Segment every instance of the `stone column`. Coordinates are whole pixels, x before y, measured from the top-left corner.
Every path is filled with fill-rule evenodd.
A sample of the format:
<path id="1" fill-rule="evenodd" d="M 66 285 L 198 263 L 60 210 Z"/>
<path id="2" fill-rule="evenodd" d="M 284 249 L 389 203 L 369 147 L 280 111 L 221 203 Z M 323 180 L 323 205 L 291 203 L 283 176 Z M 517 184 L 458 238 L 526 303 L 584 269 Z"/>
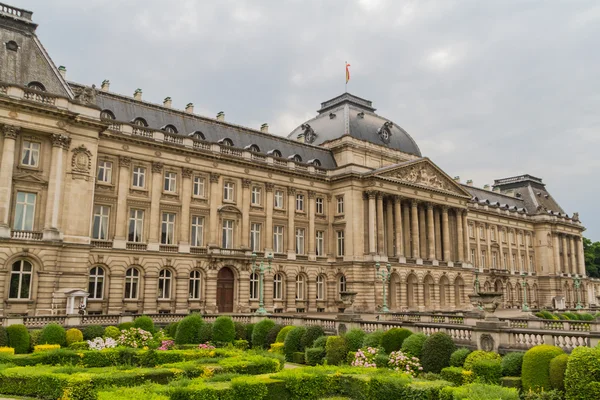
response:
<path id="1" fill-rule="evenodd" d="M 502 232 L 504 232 L 503 228 L 501 226 L 497 231 L 497 238 L 499 246 L 499 252 L 500 252 L 499 256 L 499 260 L 500 264 L 499 269 L 504 269 L 504 265 L 505 266 L 507 261 L 505 260 L 504 253 L 504 246 L 502 238 Z"/>
<path id="2" fill-rule="evenodd" d="M 273 183 L 267 182 L 265 185 L 266 194 L 266 198 L 265 205 L 266 209 L 265 236 L 265 253 L 273 251 L 273 211 L 274 195 L 273 193 L 274 187 Z"/>
<path id="3" fill-rule="evenodd" d="M 384 240 L 384 232 L 383 201 L 383 193 L 379 192 L 377 196 L 377 250 L 377 254 L 381 255 L 385 255 Z"/>
<path id="4" fill-rule="evenodd" d="M 491 269 L 492 267 L 492 261 L 491 240 L 491 231 L 493 228 L 493 226 L 486 225 L 485 230 L 486 228 L 486 241 L 487 249 L 486 254 L 487 252 L 487 266 L 486 264 L 487 269 Z"/>
<path id="5" fill-rule="evenodd" d="M 467 214 L 468 214 L 467 210 L 463 210 L 461 214 L 462 214 L 463 228 L 464 253 L 464 261 L 465 261 L 469 260 L 470 246 L 470 241 L 468 225 Z"/>
<path id="6" fill-rule="evenodd" d="M 558 233 L 554 233 L 553 236 L 553 244 L 554 250 L 553 248 L 554 262 L 554 272 L 556 275 L 560 275 L 562 273 L 560 263 L 561 265 L 560 254 L 560 241 Z"/>
<path id="7" fill-rule="evenodd" d="M 140 290 L 143 290 L 143 314 L 151 314 L 157 312 L 158 304 L 157 298 L 158 284 L 158 272 L 154 271 L 150 272 L 147 272 L 142 281 L 144 287 L 140 287 Z"/>
<path id="8" fill-rule="evenodd" d="M 218 212 L 218 206 L 222 203 L 221 200 L 222 193 L 220 187 L 220 174 L 214 173 L 210 173 L 210 197 L 209 202 L 210 206 L 209 215 L 208 243 L 209 247 L 220 247 L 219 241 Z"/>
<path id="9" fill-rule="evenodd" d="M 159 251 L 159 241 L 161 225 L 160 210 L 160 201 L 162 192 L 163 168 L 163 162 L 152 162 L 152 180 L 151 195 L 150 216 L 149 231 L 148 250 L 155 251 Z"/>
<path id="10" fill-rule="evenodd" d="M 406 257 L 410 257 L 412 253 L 411 254 L 410 243 L 411 238 L 410 227 L 410 206 L 406 200 L 402 206 L 402 223 L 403 225 L 402 229 L 404 234 L 404 254 Z"/>
<path id="11" fill-rule="evenodd" d="M 295 242 L 295 202 L 296 188 L 288 188 L 287 192 L 288 196 L 288 245 L 288 259 L 295 259 L 296 255 Z"/>
<path id="12" fill-rule="evenodd" d="M 48 186 L 48 191 L 45 214 L 45 221 L 43 235 L 43 240 L 61 240 L 61 235 L 58 225 L 59 214 L 62 208 L 61 199 L 64 170 L 64 150 L 69 148 L 71 140 L 70 138 L 61 134 L 54 134 L 51 136 L 52 142 L 52 153 L 50 171 Z"/>
<path id="13" fill-rule="evenodd" d="M 126 244 L 128 237 L 128 219 L 127 200 L 129 189 L 131 158 L 126 156 L 119 156 L 119 169 L 117 193 L 115 236 L 113 242 L 113 247 L 122 249 L 126 248 Z"/>
<path id="14" fill-rule="evenodd" d="M 315 230 L 315 226 L 316 194 L 314 191 L 309 191 L 308 194 L 308 209 L 307 209 L 309 221 L 308 232 L 307 231 L 308 239 L 308 254 L 309 260 L 316 260 Z M 308 281 L 306 284 L 308 285 Z"/>
<path id="15" fill-rule="evenodd" d="M 433 227 L 435 239 L 435 260 L 442 260 L 442 230 L 440 224 L 440 212 L 439 208 L 435 207 L 433 209 Z"/>
<path id="16" fill-rule="evenodd" d="M 511 236 L 511 229 L 507 229 L 507 237 L 509 253 L 508 255 L 509 257 L 508 263 L 510 267 L 510 271 L 513 272 L 515 271 L 515 266 L 513 262 L 513 257 L 512 242 L 510 238 Z"/>
<path id="17" fill-rule="evenodd" d="M 566 273 L 570 273 L 569 265 L 568 252 L 567 238 L 565 234 L 561 234 L 562 239 L 563 259 L 563 267 L 562 271 Z"/>
<path id="18" fill-rule="evenodd" d="M 411 224 L 412 246 L 412 257 L 416 259 L 420 257 L 419 238 L 418 203 L 416 200 L 411 200 Z"/>
<path id="19" fill-rule="evenodd" d="M 172 283 L 172 297 L 175 301 L 175 313 L 189 313 L 189 307 L 188 303 L 189 293 L 189 272 L 185 271 L 177 271 L 174 275 L 174 280 Z"/>
<path id="20" fill-rule="evenodd" d="M 368 203 L 368 225 L 369 253 L 373 255 L 377 253 L 377 249 L 376 248 L 377 244 L 376 237 L 376 191 L 367 191 Z"/>
<path id="21" fill-rule="evenodd" d="M 332 262 L 335 260 L 337 255 L 336 252 L 336 235 L 333 224 L 335 220 L 336 207 L 336 203 L 333 199 L 332 195 L 328 193 L 327 198 L 328 222 L 328 239 L 326 240 L 328 249 L 328 256 Z"/>
<path id="22" fill-rule="evenodd" d="M 435 230 L 434 217 L 433 206 L 431 203 L 427 203 L 427 230 L 428 252 L 428 259 L 433 260 L 435 259 L 435 239 L 434 228 Z"/>
<path id="23" fill-rule="evenodd" d="M 570 251 L 571 265 L 570 271 L 572 275 L 573 274 L 578 273 L 578 268 L 576 260 L 576 256 L 575 241 L 573 236 L 569 236 Z"/>
<path id="24" fill-rule="evenodd" d="M 250 249 L 249 236 L 249 232 L 250 228 L 249 224 L 250 212 L 250 188 L 252 181 L 249 179 L 244 178 L 242 181 L 242 207 L 241 230 L 241 248 Z"/>
<path id="25" fill-rule="evenodd" d="M 394 204 L 395 230 L 396 238 L 395 236 L 396 250 L 396 257 L 404 257 L 404 247 L 402 217 L 401 212 L 402 214 L 401 205 L 401 196 L 394 196 Z"/>
<path id="26" fill-rule="evenodd" d="M 426 215 L 425 209 L 425 205 L 421 204 L 418 208 L 419 220 L 419 233 L 420 259 L 427 259 L 427 228 L 425 215 Z"/>
<path id="27" fill-rule="evenodd" d="M 443 206 L 442 211 L 442 231 L 443 253 L 443 258 L 446 262 L 450 261 L 450 247 L 449 228 L 448 207 Z"/>
<path id="28" fill-rule="evenodd" d="M 464 236 L 463 229 L 467 229 L 463 227 L 463 220 L 462 216 L 463 210 L 456 210 L 457 234 L 457 261 L 461 262 L 465 262 L 464 243 Z"/>
<path id="29" fill-rule="evenodd" d="M 190 208 L 192 192 L 192 178 L 193 170 L 189 168 L 183 168 L 182 173 L 182 205 L 179 224 L 179 252 L 184 253 L 190 253 Z"/>
<path id="30" fill-rule="evenodd" d="M 20 127 L 9 125 L 2 125 L 2 132 L 4 136 L 4 140 L 2 150 L 2 168 L 0 168 L 0 238 L 11 238 L 11 225 L 9 220 L 12 191 L 12 180 L 15 157 L 16 136 L 20 131 Z"/>
<path id="31" fill-rule="evenodd" d="M 394 223 L 393 208 L 393 204 L 390 196 L 386 201 L 386 253 L 388 257 L 394 257 Z"/>
<path id="32" fill-rule="evenodd" d="M 583 277 L 587 276 L 586 275 L 585 264 L 584 252 L 583 241 L 582 237 L 578 237 L 577 240 L 578 267 L 580 276 Z"/>
<path id="33" fill-rule="evenodd" d="M 480 229 L 479 225 L 475 225 L 474 228 L 476 232 L 475 231 L 476 245 L 476 252 L 475 257 L 473 261 L 479 271 L 482 271 L 481 252 L 481 244 Z"/>

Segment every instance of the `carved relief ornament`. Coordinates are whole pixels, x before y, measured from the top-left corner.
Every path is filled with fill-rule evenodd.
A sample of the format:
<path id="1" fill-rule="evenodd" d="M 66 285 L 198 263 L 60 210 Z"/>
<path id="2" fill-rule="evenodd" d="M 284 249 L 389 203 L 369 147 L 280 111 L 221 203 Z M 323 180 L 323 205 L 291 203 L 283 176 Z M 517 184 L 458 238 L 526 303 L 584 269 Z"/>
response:
<path id="1" fill-rule="evenodd" d="M 73 153 L 71 164 L 73 171 L 76 172 L 88 174 L 90 172 L 92 165 L 92 154 L 82 143 L 80 146 L 73 149 Z"/>
<path id="2" fill-rule="evenodd" d="M 53 147 L 59 147 L 63 149 L 68 149 L 70 145 L 71 141 L 71 138 L 67 136 L 60 134 L 51 134 L 51 139 Z"/>
<path id="3" fill-rule="evenodd" d="M 400 180 L 405 182 L 451 192 L 456 192 L 456 188 L 446 179 L 440 176 L 431 165 L 425 164 L 418 164 L 420 165 L 415 165 L 392 172 L 384 176 L 386 176 Z"/>
<path id="4" fill-rule="evenodd" d="M 160 162 L 153 162 L 152 165 L 152 172 L 155 173 L 161 173 L 163 170 L 164 164 Z"/>
<path id="5" fill-rule="evenodd" d="M 3 125 L 2 126 L 2 132 L 5 138 L 10 139 L 16 139 L 17 134 L 20 132 L 21 128 L 17 126 L 5 124 Z"/>

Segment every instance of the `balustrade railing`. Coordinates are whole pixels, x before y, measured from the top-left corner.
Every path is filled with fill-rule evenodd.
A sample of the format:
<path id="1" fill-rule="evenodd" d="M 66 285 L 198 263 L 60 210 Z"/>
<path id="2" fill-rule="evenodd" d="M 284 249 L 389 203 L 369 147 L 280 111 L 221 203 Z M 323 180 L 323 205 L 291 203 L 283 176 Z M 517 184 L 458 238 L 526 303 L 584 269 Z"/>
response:
<path id="1" fill-rule="evenodd" d="M 43 236 L 43 233 L 38 231 L 28 231 L 15 230 L 11 231 L 11 239 L 32 240 L 42 240 Z"/>
<path id="2" fill-rule="evenodd" d="M 44 104 L 55 105 L 57 97 L 44 92 L 39 91 L 30 89 L 24 89 L 24 98 L 28 100 Z"/>
<path id="3" fill-rule="evenodd" d="M 164 142 L 165 142 L 178 145 L 182 145 L 184 144 L 182 136 L 167 134 L 165 134 L 164 137 Z"/>
<path id="4" fill-rule="evenodd" d="M 176 253 L 178 252 L 178 246 L 176 245 L 159 245 L 159 251 L 163 252 Z"/>
<path id="5" fill-rule="evenodd" d="M 97 248 L 109 249 L 113 247 L 113 245 L 112 241 L 100 240 L 91 240 L 91 243 L 92 247 Z"/>
<path id="6" fill-rule="evenodd" d="M 135 126 L 137 127 L 133 127 L 132 132 L 133 135 L 142 137 L 150 139 L 154 139 L 154 135 L 153 131 L 148 129 L 142 128 Z"/>
<path id="7" fill-rule="evenodd" d="M 147 249 L 147 245 L 146 243 L 142 243 L 129 242 L 126 244 L 126 248 L 127 250 L 146 251 Z"/>

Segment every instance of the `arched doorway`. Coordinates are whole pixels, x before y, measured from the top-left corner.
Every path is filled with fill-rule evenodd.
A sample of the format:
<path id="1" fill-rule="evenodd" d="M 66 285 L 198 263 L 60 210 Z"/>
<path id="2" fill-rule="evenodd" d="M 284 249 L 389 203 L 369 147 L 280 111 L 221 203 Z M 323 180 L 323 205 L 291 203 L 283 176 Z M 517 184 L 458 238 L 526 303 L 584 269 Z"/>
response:
<path id="1" fill-rule="evenodd" d="M 407 279 L 407 302 L 409 309 L 415 308 L 416 306 L 416 297 L 418 293 L 417 292 L 418 288 L 417 287 L 417 279 L 415 275 L 411 274 Z"/>
<path id="2" fill-rule="evenodd" d="M 450 296 L 449 288 L 448 290 L 450 284 L 448 279 L 445 275 L 440 278 L 439 284 L 440 300 L 440 307 L 444 309 L 448 307 L 450 305 L 449 294 Z"/>
<path id="3" fill-rule="evenodd" d="M 426 308 L 429 309 L 433 308 L 434 300 L 435 302 L 434 289 L 434 283 L 433 279 L 431 275 L 427 275 L 424 280 L 423 283 L 423 287 L 424 303 Z"/>
<path id="4" fill-rule="evenodd" d="M 463 304 L 464 288 L 464 280 L 459 276 L 455 278 L 454 282 L 454 286 L 455 306 L 457 307 L 461 306 Z"/>
<path id="5" fill-rule="evenodd" d="M 219 270 L 217 278 L 217 302 L 218 312 L 233 312 L 234 288 L 234 275 L 232 270 L 228 267 L 224 267 Z"/>

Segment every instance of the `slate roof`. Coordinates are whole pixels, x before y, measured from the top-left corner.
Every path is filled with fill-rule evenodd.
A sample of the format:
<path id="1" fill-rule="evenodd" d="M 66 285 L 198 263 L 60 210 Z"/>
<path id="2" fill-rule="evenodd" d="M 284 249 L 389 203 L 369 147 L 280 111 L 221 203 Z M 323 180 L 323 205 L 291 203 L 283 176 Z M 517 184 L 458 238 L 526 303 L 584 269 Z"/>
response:
<path id="1" fill-rule="evenodd" d="M 523 200 L 528 211 L 533 213 L 541 206 L 544 210 L 564 214 L 565 212 L 546 189 L 542 179 L 525 174 L 519 176 L 495 180 L 494 187 L 499 187 L 502 191 L 509 190 L 513 190 L 520 195 Z"/>

